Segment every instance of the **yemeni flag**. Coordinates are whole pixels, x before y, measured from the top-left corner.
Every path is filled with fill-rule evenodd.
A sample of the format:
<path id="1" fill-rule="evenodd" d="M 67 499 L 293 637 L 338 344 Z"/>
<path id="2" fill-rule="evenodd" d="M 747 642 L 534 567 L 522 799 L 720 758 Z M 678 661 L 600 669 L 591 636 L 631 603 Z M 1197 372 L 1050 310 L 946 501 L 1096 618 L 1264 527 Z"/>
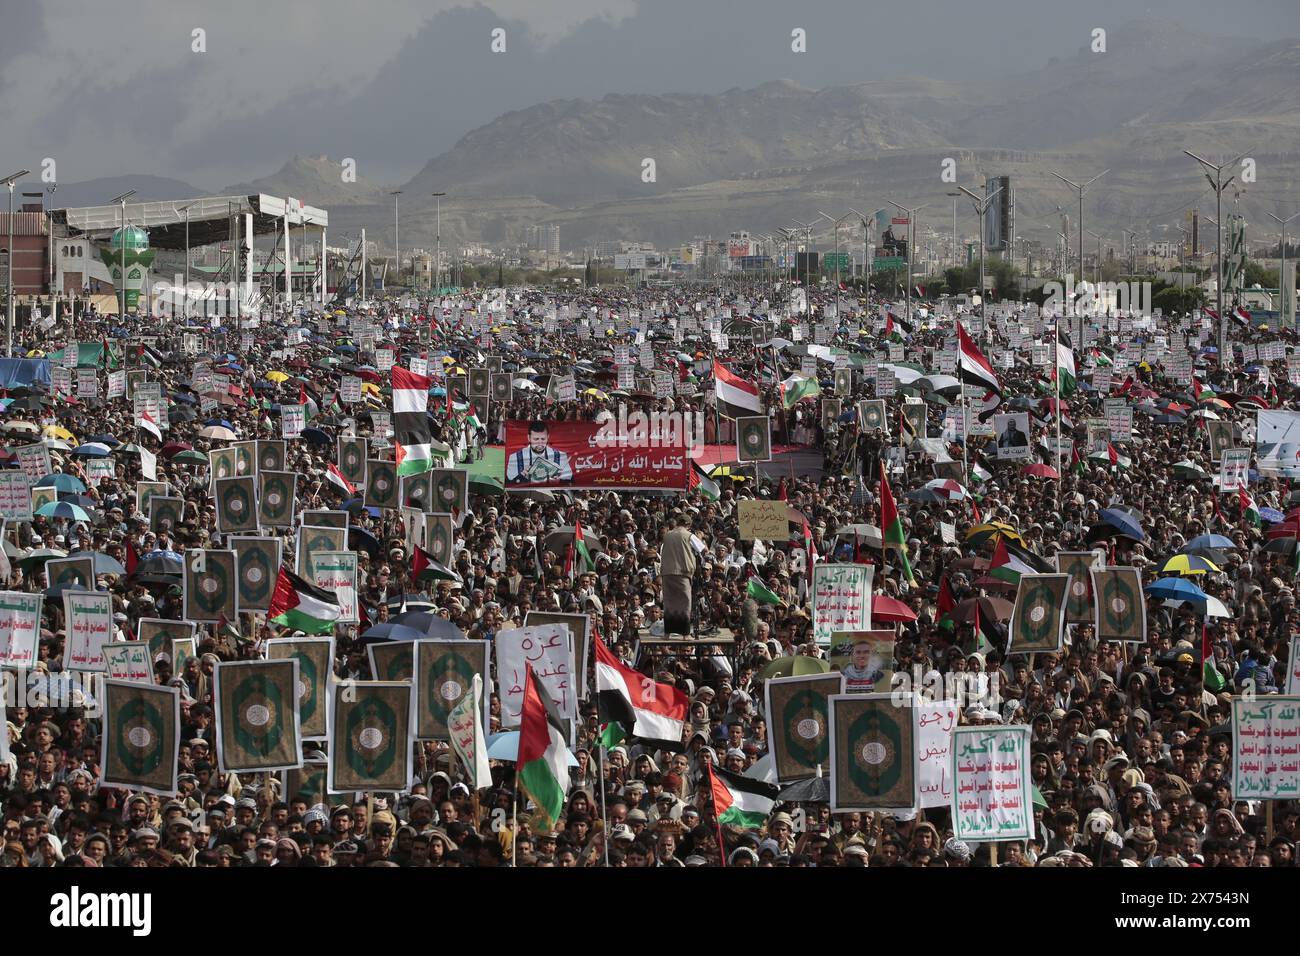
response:
<path id="1" fill-rule="evenodd" d="M 1013 585 L 1018 585 L 1021 575 L 1036 573 L 1036 569 L 1019 555 L 1019 549 L 1013 552 L 1004 537 L 999 537 L 988 572 L 989 576 Z"/>
<path id="2" fill-rule="evenodd" d="M 140 415 L 138 423 L 138 427 L 152 434 L 157 440 L 162 441 L 162 435 L 159 426 L 155 419 L 151 416 L 147 410 L 143 410 Z"/>
<path id="3" fill-rule="evenodd" d="M 356 486 L 346 478 L 334 463 L 327 464 L 326 476 L 331 484 L 350 497 L 356 497 L 358 492 Z"/>
<path id="4" fill-rule="evenodd" d="M 335 624 L 341 614 L 341 609 L 334 595 L 309 583 L 281 565 L 267 615 L 269 621 L 290 629 L 301 631 L 305 634 L 331 634 Z"/>
<path id="5" fill-rule="evenodd" d="M 1002 394 L 1000 383 L 990 364 L 984 355 L 976 346 L 960 322 L 957 325 L 959 342 L 958 353 L 958 379 L 964 384 L 973 384 L 999 396 Z"/>
<path id="6" fill-rule="evenodd" d="M 804 377 L 795 373 L 782 382 L 780 388 L 783 408 L 789 409 L 803 400 L 818 397 L 821 392 L 819 381 L 814 377 Z"/>
<path id="7" fill-rule="evenodd" d="M 1251 313 L 1243 307 L 1239 306 L 1233 309 L 1232 318 L 1240 324 L 1244 326 L 1248 326 L 1252 318 Z"/>
<path id="8" fill-rule="evenodd" d="M 1059 394 L 1065 396 L 1073 393 L 1077 387 L 1076 368 L 1073 350 L 1068 334 L 1063 334 L 1058 329 L 1057 362 L 1057 377 Z"/>
<path id="9" fill-rule="evenodd" d="M 713 372 L 715 380 L 715 404 L 720 415 L 730 418 L 764 414 L 764 410 L 757 385 L 741 378 L 729 370 L 715 359 L 713 363 Z"/>
<path id="10" fill-rule="evenodd" d="M 431 434 L 427 413 L 428 392 L 431 382 L 430 377 L 413 373 L 401 366 L 392 366 L 392 383 L 394 443 L 398 477 L 421 473 L 432 468 L 431 447 Z"/>
<path id="11" fill-rule="evenodd" d="M 657 682 L 622 664 L 601 640 L 595 640 L 597 706 L 600 719 L 605 723 L 616 722 L 625 727 L 631 727 L 633 736 L 659 743 L 667 749 L 679 749 L 689 714 L 689 697 L 673 686 Z"/>
<path id="12" fill-rule="evenodd" d="M 882 464 L 880 488 L 881 522 L 882 537 L 885 545 L 898 544 L 905 578 L 914 587 L 916 583 L 907 553 L 906 539 L 898 510 L 890 489 L 885 469 Z"/>
<path id="13" fill-rule="evenodd" d="M 689 490 L 698 492 L 711 501 L 717 501 L 720 497 L 720 486 L 692 459 L 691 466 L 691 472 L 689 476 Z"/>
<path id="14" fill-rule="evenodd" d="M 746 594 L 760 603 L 775 606 L 780 606 L 786 603 L 767 587 L 762 580 L 755 576 L 751 575 L 746 586 Z"/>
<path id="15" fill-rule="evenodd" d="M 545 833 L 553 829 L 559 818 L 570 783 L 568 768 L 569 751 L 566 745 L 562 721 L 549 695 L 541 685 L 530 664 L 526 664 L 526 674 L 517 759 L 518 781 L 535 805 L 541 818 L 538 831 Z"/>
<path id="16" fill-rule="evenodd" d="M 738 826 L 747 829 L 756 829 L 763 826 L 775 805 L 778 788 L 771 784 L 722 769 L 709 763 L 706 767 L 716 817 L 719 824 Z"/>
<path id="17" fill-rule="evenodd" d="M 1261 526 L 1261 516 L 1257 505 L 1253 497 L 1243 489 L 1239 489 L 1238 492 L 1241 511 L 1242 519 L 1257 527 Z"/>

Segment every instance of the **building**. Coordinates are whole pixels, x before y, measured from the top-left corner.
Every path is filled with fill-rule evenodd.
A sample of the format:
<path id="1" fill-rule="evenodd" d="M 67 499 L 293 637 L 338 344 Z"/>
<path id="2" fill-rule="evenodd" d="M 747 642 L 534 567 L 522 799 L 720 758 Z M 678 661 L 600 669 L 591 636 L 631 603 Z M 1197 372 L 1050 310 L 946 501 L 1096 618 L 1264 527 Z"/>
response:
<path id="1" fill-rule="evenodd" d="M 32 296 L 44 294 L 50 282 L 52 264 L 51 243 L 49 223 L 40 202 L 26 202 L 14 213 L 13 230 L 12 270 L 15 294 L 19 296 Z M 10 226 L 7 208 L 0 215 L 0 288 L 7 282 Z"/>

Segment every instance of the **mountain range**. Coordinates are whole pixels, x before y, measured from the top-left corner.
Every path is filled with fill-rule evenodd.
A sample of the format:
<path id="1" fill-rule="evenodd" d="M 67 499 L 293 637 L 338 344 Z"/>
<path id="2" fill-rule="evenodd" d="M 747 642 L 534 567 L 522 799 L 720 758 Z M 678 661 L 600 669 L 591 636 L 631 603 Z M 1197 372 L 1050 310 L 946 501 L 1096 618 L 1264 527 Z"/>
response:
<path id="1" fill-rule="evenodd" d="M 381 242 L 392 238 L 394 188 L 401 189 L 402 247 L 434 244 L 433 192 L 441 190 L 443 243 L 520 241 L 529 225 L 560 224 L 563 248 L 580 249 L 603 239 L 643 239 L 666 245 L 704 234 L 720 238 L 736 228 L 761 233 L 826 212 L 842 216 L 851 206 L 868 213 L 892 200 L 910 206 L 924 203 L 918 225 L 951 231 L 950 195 L 959 184 L 978 191 L 987 175 L 1013 176 L 1017 234 L 1048 241 L 1077 209 L 1077 193 L 1050 175 L 1054 171 L 1079 182 L 1109 169 L 1085 198 L 1086 225 L 1117 249 L 1122 228 L 1169 239 L 1189 207 L 1213 216 L 1214 194 L 1185 148 L 1218 161 L 1244 153 L 1255 161 L 1256 182 L 1237 181 L 1224 194 L 1225 208 L 1238 207 L 1255 225 L 1251 240 L 1274 234 L 1265 212 L 1289 215 L 1300 196 L 1300 42 L 1210 38 L 1165 21 L 1138 20 L 1110 32 L 1107 53 L 1087 48 L 1010 79 L 964 83 L 910 77 L 814 90 L 784 80 L 715 94 L 625 95 L 551 101 L 507 113 L 470 132 L 399 186 L 342 181 L 338 158 L 296 157 L 272 175 L 218 191 L 293 195 L 330 211 L 332 237 L 356 233 L 364 225 Z M 976 223 L 968 202 L 958 201 L 961 232 L 973 236 Z M 844 244 L 861 243 L 860 227 L 840 230 Z M 941 178 L 947 159 L 954 165 L 955 183 Z M 136 185 L 138 176 L 114 179 Z"/>

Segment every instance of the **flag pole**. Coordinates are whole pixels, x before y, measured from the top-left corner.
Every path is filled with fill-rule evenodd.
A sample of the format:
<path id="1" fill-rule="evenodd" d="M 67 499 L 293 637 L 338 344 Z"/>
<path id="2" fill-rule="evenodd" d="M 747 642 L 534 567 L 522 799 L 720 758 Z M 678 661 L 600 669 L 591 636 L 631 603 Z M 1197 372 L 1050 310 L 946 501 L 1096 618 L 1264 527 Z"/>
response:
<path id="1" fill-rule="evenodd" d="M 608 820 L 606 808 L 606 795 L 605 764 L 606 748 L 602 740 L 598 745 L 599 759 L 599 773 L 602 828 L 604 835 L 602 842 L 604 851 L 604 863 L 606 868 L 610 867 L 609 857 L 611 836 L 609 832 Z"/>
<path id="2" fill-rule="evenodd" d="M 512 838 L 511 845 L 512 867 L 517 869 L 517 845 L 519 834 L 517 816 L 517 808 L 519 783 L 517 769 L 512 788 L 512 805 L 511 809 L 512 827 Z"/>
<path id="3" fill-rule="evenodd" d="M 1053 375 L 1055 386 L 1055 433 L 1056 437 L 1055 452 L 1057 483 L 1055 497 L 1059 512 L 1061 486 L 1062 480 L 1061 439 L 1060 370 L 1061 366 L 1060 351 L 1059 317 L 1054 317 L 1054 364 Z M 1076 379 L 1078 373 L 1076 365 Z"/>

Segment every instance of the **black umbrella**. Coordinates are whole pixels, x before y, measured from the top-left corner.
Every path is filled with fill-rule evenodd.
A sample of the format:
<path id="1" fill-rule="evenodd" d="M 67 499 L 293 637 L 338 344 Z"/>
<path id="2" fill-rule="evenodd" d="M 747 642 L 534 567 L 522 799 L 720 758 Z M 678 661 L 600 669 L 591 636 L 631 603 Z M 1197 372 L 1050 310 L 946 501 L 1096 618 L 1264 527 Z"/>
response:
<path id="1" fill-rule="evenodd" d="M 378 555 L 382 545 L 373 534 L 359 526 L 348 526 L 348 543 L 350 550 L 365 550 L 372 559 Z"/>
<path id="2" fill-rule="evenodd" d="M 179 576 L 183 574 L 183 560 L 179 558 L 157 553 L 139 559 L 135 571 L 137 579 L 143 575 L 172 575 Z"/>
<path id="3" fill-rule="evenodd" d="M 829 802 L 830 798 L 829 785 L 829 778 L 822 776 L 816 776 L 793 783 L 781 790 L 778 796 L 779 800 L 789 802 Z"/>
<path id="4" fill-rule="evenodd" d="M 431 625 L 431 620 L 437 616 L 423 611 L 409 611 L 398 615 L 391 619 L 391 623 L 400 624 L 422 633 L 426 631 Z"/>
<path id="5" fill-rule="evenodd" d="M 465 639 L 465 633 L 450 620 L 437 615 L 431 615 L 431 619 L 425 632 L 425 638 L 441 640 L 446 639 Z"/>

